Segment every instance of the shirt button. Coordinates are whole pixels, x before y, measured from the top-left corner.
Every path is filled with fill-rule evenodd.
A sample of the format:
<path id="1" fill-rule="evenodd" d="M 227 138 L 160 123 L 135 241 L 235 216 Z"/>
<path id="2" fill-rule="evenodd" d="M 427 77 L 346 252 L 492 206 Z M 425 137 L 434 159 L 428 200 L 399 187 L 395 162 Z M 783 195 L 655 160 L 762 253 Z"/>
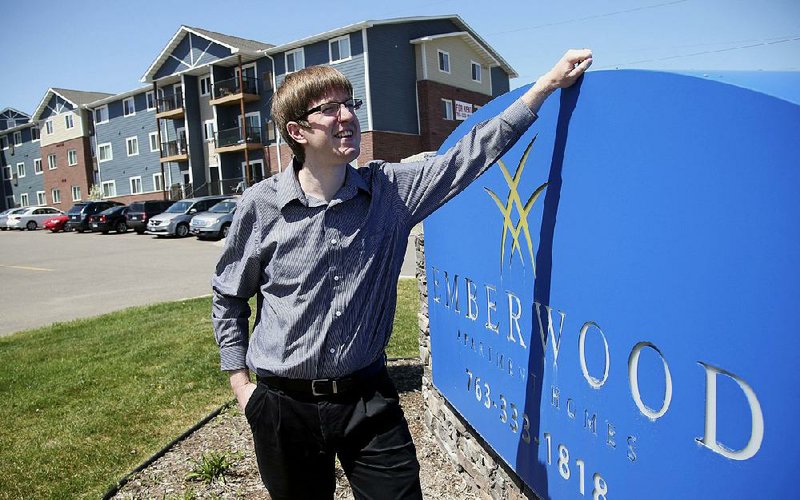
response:
<path id="1" fill-rule="evenodd" d="M 334 348 L 330 348 L 329 351 L 332 355 L 333 354 L 335 353 L 335 349 Z"/>
<path id="2" fill-rule="evenodd" d="M 340 317 L 342 313 L 340 313 L 342 312 L 337 310 L 335 313 L 336 316 L 339 317 Z"/>
<path id="3" fill-rule="evenodd" d="M 339 279 L 340 279 L 338 275 L 337 275 L 333 277 L 334 281 L 339 281 Z"/>

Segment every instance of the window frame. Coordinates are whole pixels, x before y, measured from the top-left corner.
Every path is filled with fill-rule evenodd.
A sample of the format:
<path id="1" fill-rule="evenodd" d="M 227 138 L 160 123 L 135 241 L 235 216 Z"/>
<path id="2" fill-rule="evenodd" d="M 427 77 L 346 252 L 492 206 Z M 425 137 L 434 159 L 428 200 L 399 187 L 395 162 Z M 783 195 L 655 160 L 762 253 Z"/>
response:
<path id="1" fill-rule="evenodd" d="M 132 136 L 126 138 L 126 149 L 127 157 L 137 156 L 139 155 L 138 136 Z M 135 145 L 135 152 L 131 153 L 131 144 Z"/>
<path id="2" fill-rule="evenodd" d="M 31 128 L 31 134 L 32 142 L 37 142 L 41 140 L 41 132 L 39 127 L 38 126 L 34 126 L 32 127 Z"/>
<path id="3" fill-rule="evenodd" d="M 20 196 L 20 207 L 28 207 L 30 206 L 28 193 L 21 193 Z"/>
<path id="4" fill-rule="evenodd" d="M 60 189 L 58 188 L 52 188 L 51 191 L 51 200 L 53 204 L 60 204 L 61 202 Z"/>
<path id="5" fill-rule="evenodd" d="M 163 192 L 164 190 L 163 178 L 162 174 L 160 172 L 152 174 L 153 180 L 153 191 L 156 192 Z M 159 189 L 159 184 L 161 185 Z"/>
<path id="6" fill-rule="evenodd" d="M 53 120 L 49 119 L 45 121 L 45 126 L 46 132 L 49 136 L 50 135 L 54 134 L 54 129 Z"/>
<path id="7" fill-rule="evenodd" d="M 158 137 L 158 132 L 156 131 L 157 132 L 152 132 L 148 134 L 148 137 L 150 152 L 159 152 L 160 150 L 159 142 Z M 155 149 L 154 150 L 153 145 L 155 145 Z"/>
<path id="8" fill-rule="evenodd" d="M 211 95 L 211 88 L 212 84 L 211 79 L 211 75 L 199 78 L 198 82 L 199 88 L 199 96 L 207 96 Z M 205 91 L 203 90 L 205 85 Z"/>
<path id="9" fill-rule="evenodd" d="M 350 35 L 349 34 L 338 37 L 329 40 L 329 60 L 330 64 L 338 63 L 352 59 L 352 49 L 350 41 Z M 341 42 L 346 40 L 347 50 L 347 56 L 342 58 Z M 339 58 L 334 59 L 333 54 L 333 49 L 334 44 L 338 45 L 339 54 Z"/>
<path id="10" fill-rule="evenodd" d="M 69 113 L 64 116 L 65 129 L 68 130 L 72 129 L 75 127 L 74 120 L 74 116 L 70 113 Z"/>
<path id="11" fill-rule="evenodd" d="M 42 159 L 41 157 L 33 159 L 34 173 L 36 175 L 42 175 L 43 173 L 43 166 Z M 38 169 L 37 167 L 38 164 Z"/>
<path id="12" fill-rule="evenodd" d="M 109 118 L 108 105 L 104 105 L 94 109 L 95 125 L 104 124 L 109 122 Z M 105 119 L 101 121 L 98 121 L 97 117 L 97 113 L 102 111 L 103 113 L 104 111 L 104 117 Z"/>
<path id="13" fill-rule="evenodd" d="M 481 64 L 473 60 L 472 62 L 471 60 L 471 75 L 472 81 L 478 83 L 482 83 L 482 68 Z M 477 66 L 477 80 L 475 77 L 475 69 Z"/>
<path id="14" fill-rule="evenodd" d="M 2 135 L 4 136 L 0 136 L 0 150 L 5 150 L 9 149 L 10 146 L 10 142 L 7 135 Z"/>
<path id="15" fill-rule="evenodd" d="M 143 184 L 141 176 L 133 176 L 129 178 L 129 186 L 131 195 L 139 194 L 143 193 Z M 135 189 L 135 181 L 138 181 L 138 190 Z"/>
<path id="16" fill-rule="evenodd" d="M 22 132 L 20 131 L 15 131 L 13 134 L 13 143 L 15 147 L 20 146 L 21 146 L 23 142 L 22 139 Z"/>
<path id="17" fill-rule="evenodd" d="M 300 70 L 305 68 L 304 48 L 300 46 L 300 48 L 288 51 L 284 54 L 285 58 L 285 74 L 289 74 Z M 292 60 L 295 66 L 293 70 L 289 71 L 289 59 L 292 55 Z M 298 67 L 296 54 L 300 54 L 300 59 L 301 65 Z"/>
<path id="18" fill-rule="evenodd" d="M 213 119 L 203 121 L 203 132 L 204 138 L 206 142 L 211 142 L 215 140 L 216 128 L 216 124 L 214 119 Z M 211 132 L 209 135 L 209 125 L 211 125 Z"/>
<path id="19" fill-rule="evenodd" d="M 117 196 L 116 189 L 116 184 L 114 179 L 109 181 L 103 181 L 101 184 L 101 191 L 103 194 L 103 198 L 112 198 Z M 106 187 L 111 186 L 107 194 Z"/>
<path id="20" fill-rule="evenodd" d="M 72 201 L 74 202 L 81 201 L 82 199 L 81 186 L 77 185 L 72 185 L 71 188 L 71 193 Z M 76 194 L 76 189 L 77 191 L 77 197 L 75 196 Z"/>
<path id="21" fill-rule="evenodd" d="M 454 110 L 454 102 L 450 99 L 445 99 L 443 98 L 441 99 L 443 106 L 442 110 L 443 112 L 442 118 L 447 121 L 452 121 L 455 119 Z"/>
<path id="22" fill-rule="evenodd" d="M 447 74 L 451 74 L 450 56 L 449 52 L 437 48 L 437 66 L 439 71 Z M 443 65 L 447 67 L 443 69 Z"/>
<path id="23" fill-rule="evenodd" d="M 74 166 L 78 165 L 78 159 L 77 150 L 75 149 L 69 149 L 67 152 L 68 166 Z M 73 160 L 72 155 L 73 157 L 74 155 L 74 163 Z"/>
<path id="24" fill-rule="evenodd" d="M 152 91 L 147 91 L 145 94 L 146 105 L 146 109 L 147 111 L 151 111 L 156 109 L 156 102 L 155 93 Z M 151 103 L 152 101 L 152 105 L 151 107 Z"/>
<path id="25" fill-rule="evenodd" d="M 108 142 L 102 143 L 97 145 L 97 159 L 98 163 L 102 163 L 113 160 L 113 148 L 112 143 Z M 108 158 L 103 159 L 100 151 L 107 147 L 108 149 Z"/>
<path id="26" fill-rule="evenodd" d="M 37 204 L 38 206 L 42 206 L 47 204 L 46 197 L 46 192 L 44 191 L 36 191 Z"/>
<path id="27" fill-rule="evenodd" d="M 57 169 L 57 155 L 53 153 L 47 156 L 48 162 L 48 170 L 53 170 Z M 52 157 L 52 161 L 51 163 L 51 159 Z"/>
<path id="28" fill-rule="evenodd" d="M 3 173 L 3 179 L 6 180 L 12 180 L 13 176 L 13 170 L 11 165 L 9 164 L 10 165 L 5 165 L 2 167 Z"/>
<path id="29" fill-rule="evenodd" d="M 18 162 L 16 164 L 17 178 L 22 178 L 26 177 L 26 167 L 24 162 Z"/>
<path id="30" fill-rule="evenodd" d="M 135 116 L 136 114 L 135 104 L 135 100 L 133 96 L 131 96 L 122 100 L 123 117 L 128 117 Z M 127 112 L 126 105 L 130 101 L 130 112 Z"/>

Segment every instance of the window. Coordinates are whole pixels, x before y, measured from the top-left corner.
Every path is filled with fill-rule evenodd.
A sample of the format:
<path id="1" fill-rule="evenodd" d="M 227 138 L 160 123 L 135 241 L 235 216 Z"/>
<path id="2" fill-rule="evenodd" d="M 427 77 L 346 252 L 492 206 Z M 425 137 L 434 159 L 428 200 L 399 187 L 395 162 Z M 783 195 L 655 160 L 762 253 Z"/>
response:
<path id="1" fill-rule="evenodd" d="M 453 120 L 453 101 L 446 99 L 442 99 L 443 111 L 443 115 L 442 115 L 445 120 Z"/>
<path id="2" fill-rule="evenodd" d="M 51 120 L 47 120 L 45 124 L 46 126 L 46 132 L 49 136 L 50 135 L 54 133 L 53 121 Z"/>
<path id="3" fill-rule="evenodd" d="M 101 186 L 104 199 L 105 198 L 116 197 L 116 190 L 115 181 L 113 180 L 111 181 L 107 181 L 103 182 Z"/>
<path id="4" fill-rule="evenodd" d="M 472 80 L 476 82 L 481 82 L 481 69 L 482 69 L 480 64 L 473 61 L 471 63 L 471 70 Z"/>
<path id="5" fill-rule="evenodd" d="M 26 163 L 22 162 L 16 164 L 17 174 L 18 178 L 22 178 L 26 176 L 26 171 L 25 164 Z"/>
<path id="6" fill-rule="evenodd" d="M 139 154 L 138 141 L 138 136 L 126 138 L 126 142 L 127 156 L 135 156 Z"/>
<path id="7" fill-rule="evenodd" d="M 206 96 L 211 93 L 211 79 L 209 75 L 208 77 L 204 77 L 199 80 L 200 90 L 200 96 Z"/>
<path id="8" fill-rule="evenodd" d="M 287 52 L 285 55 L 286 69 L 286 73 L 294 72 L 304 68 L 304 53 L 302 48 Z"/>
<path id="9" fill-rule="evenodd" d="M 45 191 L 37 191 L 36 193 L 37 201 L 37 205 L 46 205 L 46 195 Z"/>
<path id="10" fill-rule="evenodd" d="M 9 148 L 9 144 L 8 137 L 6 136 L 0 136 L 0 149 L 4 150 Z"/>
<path id="11" fill-rule="evenodd" d="M 348 35 L 331 40 L 329 43 L 330 61 L 331 63 L 348 59 L 351 57 L 350 44 L 350 37 Z"/>
<path id="12" fill-rule="evenodd" d="M 204 138 L 206 141 L 210 141 L 214 140 L 215 136 L 215 127 L 214 120 L 208 120 L 204 122 Z"/>
<path id="13" fill-rule="evenodd" d="M 102 162 L 109 161 L 113 159 L 113 152 L 111 143 L 104 143 L 98 145 L 97 150 L 98 162 Z"/>
<path id="14" fill-rule="evenodd" d="M 75 149 L 72 149 L 68 150 L 68 166 L 74 166 L 78 164 L 78 157 L 77 152 Z"/>
<path id="15" fill-rule="evenodd" d="M 64 116 L 65 122 L 65 127 L 66 129 L 70 129 L 74 128 L 74 119 L 73 115 L 69 114 L 68 114 Z"/>
<path id="16" fill-rule="evenodd" d="M 109 121 L 108 109 L 107 105 L 105 105 L 96 109 L 95 110 L 95 124 L 99 124 L 106 123 Z"/>
<path id="17" fill-rule="evenodd" d="M 164 190 L 163 179 L 163 178 L 161 173 L 155 173 L 157 174 L 153 174 L 153 181 L 154 191 L 158 191 L 160 192 Z"/>
<path id="18" fill-rule="evenodd" d="M 33 160 L 34 167 L 34 171 L 35 175 L 40 175 L 43 173 L 42 160 L 41 158 L 37 158 Z"/>
<path id="19" fill-rule="evenodd" d="M 137 194 L 142 193 L 142 181 L 141 176 L 137 176 L 129 178 L 130 184 L 130 194 Z"/>
<path id="20" fill-rule="evenodd" d="M 151 152 L 155 152 L 159 151 L 158 136 L 158 132 L 151 132 L 148 137 L 149 137 L 149 141 L 150 149 Z"/>
<path id="21" fill-rule="evenodd" d="M 72 186 L 71 189 L 72 201 L 80 201 L 81 199 L 81 187 L 79 186 Z"/>
<path id="22" fill-rule="evenodd" d="M 20 196 L 20 206 L 23 207 L 28 207 L 29 205 L 29 195 L 26 193 L 22 193 Z"/>
<path id="23" fill-rule="evenodd" d="M 22 133 L 21 131 L 15 131 L 13 135 L 14 146 L 20 146 L 22 143 Z"/>
<path id="24" fill-rule="evenodd" d="M 437 50 L 438 54 L 438 62 L 439 70 L 446 73 L 450 73 L 449 53 L 441 50 Z"/>
<path id="25" fill-rule="evenodd" d="M 275 141 L 275 126 L 274 121 L 270 120 L 268 120 L 266 124 L 268 141 Z"/>
<path id="26" fill-rule="evenodd" d="M 60 189 L 56 188 L 55 188 L 51 190 L 51 199 L 53 204 L 57 204 L 61 203 L 60 193 Z"/>
<path id="27" fill-rule="evenodd" d="M 5 165 L 3 168 L 3 178 L 6 180 L 11 180 L 12 178 L 12 167 L 9 165 Z"/>
<path id="28" fill-rule="evenodd" d="M 35 142 L 40 140 L 40 130 L 38 126 L 35 126 L 31 128 L 31 133 L 32 141 Z"/>
<path id="29" fill-rule="evenodd" d="M 48 168 L 49 170 L 53 170 L 57 168 L 56 156 L 55 154 L 51 154 L 47 156 L 48 160 Z"/>
<path id="30" fill-rule="evenodd" d="M 122 102 L 123 110 L 123 115 L 126 117 L 135 115 L 135 108 L 134 97 L 124 99 Z"/>
<path id="31" fill-rule="evenodd" d="M 148 111 L 153 110 L 156 108 L 156 104 L 153 90 L 148 92 L 146 92 L 146 103 L 147 109 Z"/>

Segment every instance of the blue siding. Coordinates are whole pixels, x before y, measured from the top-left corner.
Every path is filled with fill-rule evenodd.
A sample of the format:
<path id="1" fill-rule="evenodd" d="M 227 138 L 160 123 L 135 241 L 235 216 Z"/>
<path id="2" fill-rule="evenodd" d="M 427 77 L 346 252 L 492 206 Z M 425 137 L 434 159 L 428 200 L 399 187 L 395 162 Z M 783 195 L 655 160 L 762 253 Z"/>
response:
<path id="1" fill-rule="evenodd" d="M 461 30 L 448 20 L 437 20 L 398 24 L 379 25 L 367 30 L 373 117 L 375 130 L 419 134 L 416 103 L 416 60 L 414 46 L 409 41 L 423 36 L 447 33 Z"/>
<path id="2" fill-rule="evenodd" d="M 47 106 L 41 115 L 40 119 L 44 120 L 56 115 L 57 114 L 66 110 L 73 110 L 76 108 L 71 104 L 57 95 L 53 95 L 48 102 Z M 57 112 L 55 110 L 61 110 Z"/>
<path id="3" fill-rule="evenodd" d="M 211 63 L 215 61 L 229 56 L 232 54 L 231 50 L 221 45 L 212 42 L 205 38 L 190 33 L 183 37 L 183 38 L 171 53 L 169 58 L 159 68 L 155 75 L 155 79 L 159 79 L 200 65 Z"/>
<path id="4" fill-rule="evenodd" d="M 130 177 L 141 176 L 143 192 L 149 192 L 154 190 L 152 175 L 160 172 L 159 151 L 150 152 L 149 134 L 156 131 L 155 110 L 147 111 L 146 98 L 146 91 L 133 95 L 134 101 L 135 115 L 124 117 L 122 111 L 122 99 L 108 103 L 109 122 L 95 125 L 95 144 L 111 143 L 113 156 L 112 160 L 98 164 L 101 181 L 115 180 L 117 196 L 130 195 Z M 135 156 L 127 156 L 127 138 L 137 136 L 138 142 L 139 154 Z"/>
<path id="5" fill-rule="evenodd" d="M 506 93 L 509 91 L 510 87 L 508 74 L 500 67 L 491 67 L 492 98 Z"/>
<path id="6" fill-rule="evenodd" d="M 193 187 L 196 189 L 207 181 L 205 169 L 205 145 L 203 137 L 203 124 L 200 116 L 199 89 L 198 81 L 197 77 L 186 75 L 184 77 L 184 93 L 188 139 L 189 159 L 189 167 L 192 173 Z"/>
<path id="7" fill-rule="evenodd" d="M 3 210 L 10 207 L 6 206 L 6 196 L 13 196 L 18 205 L 22 193 L 28 193 L 29 205 L 37 205 L 36 191 L 44 191 L 44 174 L 36 175 L 34 171 L 34 159 L 41 158 L 40 147 L 40 141 L 32 142 L 31 127 L 22 128 L 22 144 L 18 146 L 14 145 L 13 139 L 14 131 L 0 133 L 8 137 L 9 149 L 0 150 L 0 167 L 7 165 L 12 166 L 12 173 L 17 173 L 17 163 L 25 163 L 25 177 L 19 178 L 15 184 L 12 180 L 5 180 L 0 171 L 0 206 Z M 52 201 L 46 192 L 48 204 Z M 46 168 L 45 163 L 42 168 Z"/>

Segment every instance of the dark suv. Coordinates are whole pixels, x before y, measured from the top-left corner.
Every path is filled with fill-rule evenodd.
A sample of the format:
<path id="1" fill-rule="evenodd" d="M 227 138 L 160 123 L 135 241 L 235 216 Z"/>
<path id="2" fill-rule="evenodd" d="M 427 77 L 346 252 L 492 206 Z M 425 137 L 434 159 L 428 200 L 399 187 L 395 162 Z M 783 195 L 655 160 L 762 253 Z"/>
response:
<path id="1" fill-rule="evenodd" d="M 83 232 L 91 229 L 90 222 L 90 217 L 111 207 L 123 205 L 122 203 L 111 201 L 83 201 L 77 203 L 67 212 L 68 220 L 65 226 L 66 231 L 74 230 L 78 232 Z"/>
<path id="2" fill-rule="evenodd" d="M 169 200 L 146 200 L 144 201 L 134 202 L 130 204 L 127 216 L 127 223 L 128 227 L 136 231 L 137 234 L 144 234 L 148 220 L 153 216 L 161 213 L 167 210 L 174 202 Z"/>

